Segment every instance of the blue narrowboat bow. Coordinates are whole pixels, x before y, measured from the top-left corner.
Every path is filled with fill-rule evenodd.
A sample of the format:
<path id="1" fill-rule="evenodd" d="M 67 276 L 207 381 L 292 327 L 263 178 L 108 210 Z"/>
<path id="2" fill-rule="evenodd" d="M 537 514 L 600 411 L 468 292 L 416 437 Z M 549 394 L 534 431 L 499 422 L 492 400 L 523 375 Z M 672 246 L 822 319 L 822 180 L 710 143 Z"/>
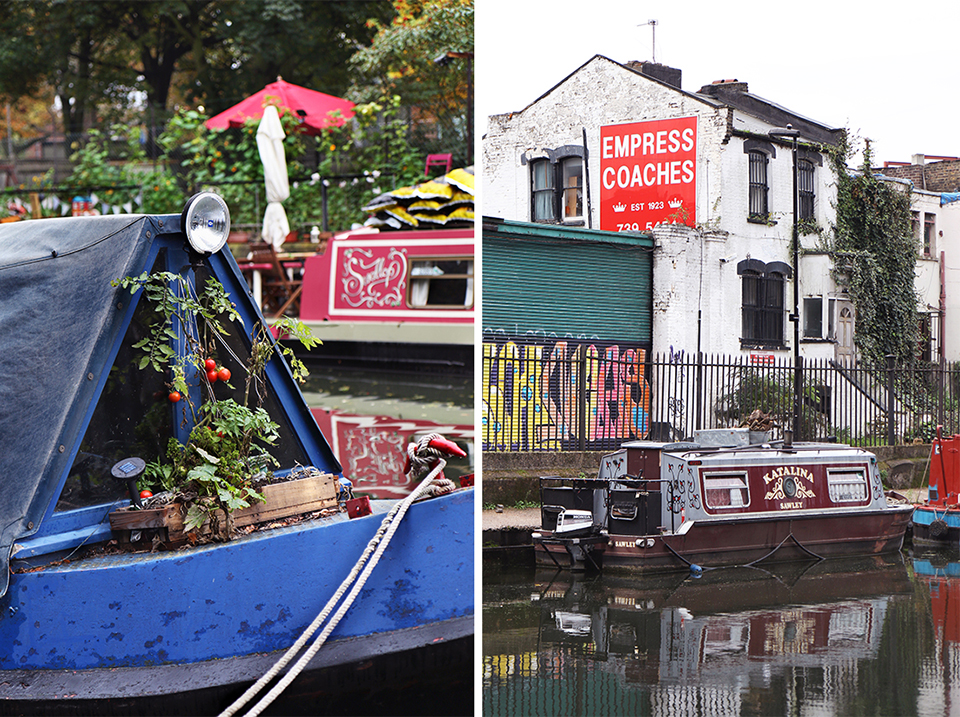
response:
<path id="1" fill-rule="evenodd" d="M 250 350 L 249 328 L 263 320 L 231 255 L 217 235 L 229 232 L 229 213 L 220 199 L 200 194 L 181 215 L 131 215 L 37 220 L 0 225 L 0 440 L 0 714 L 213 714 L 221 711 L 267 671 L 318 614 L 357 563 L 396 501 L 372 501 L 373 515 L 351 519 L 341 512 L 214 543 L 175 550 L 116 551 L 108 514 L 131 504 L 126 483 L 110 477 L 111 468 L 128 455 L 153 459 L 171 437 L 185 440 L 192 428 L 186 401 L 169 402 L 169 376 L 140 367 L 133 345 L 143 334 L 141 297 L 110 283 L 123 277 L 168 270 L 198 284 L 209 277 L 222 283 L 242 320 L 227 337 L 226 363 L 237 377 Z M 361 591 L 327 640 L 285 694 L 287 711 L 312 712 L 468 713 L 472 712 L 474 490 L 462 489 L 411 504 Z M 270 452 L 280 461 L 279 476 L 301 465 L 338 476 L 341 468 L 308 409 L 285 361 L 274 355 L 263 372 L 269 389 L 265 406 L 279 427 L 280 441 Z"/>

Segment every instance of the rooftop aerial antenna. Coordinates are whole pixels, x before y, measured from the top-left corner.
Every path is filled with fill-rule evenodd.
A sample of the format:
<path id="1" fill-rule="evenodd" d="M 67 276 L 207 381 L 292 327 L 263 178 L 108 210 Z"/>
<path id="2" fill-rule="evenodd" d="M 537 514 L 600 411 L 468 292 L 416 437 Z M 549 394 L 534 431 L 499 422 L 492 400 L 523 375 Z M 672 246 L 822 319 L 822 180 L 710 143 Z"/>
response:
<path id="1" fill-rule="evenodd" d="M 656 65 L 655 42 L 655 33 L 658 22 L 656 19 L 652 19 L 645 23 L 641 24 L 637 26 L 651 26 L 652 34 L 652 62 Z"/>

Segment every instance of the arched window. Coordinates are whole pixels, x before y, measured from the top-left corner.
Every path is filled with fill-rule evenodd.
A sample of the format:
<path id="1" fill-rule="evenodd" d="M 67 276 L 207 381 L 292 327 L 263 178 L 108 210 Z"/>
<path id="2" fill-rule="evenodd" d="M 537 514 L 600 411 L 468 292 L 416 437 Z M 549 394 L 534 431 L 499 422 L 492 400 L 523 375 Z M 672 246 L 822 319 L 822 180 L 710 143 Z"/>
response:
<path id="1" fill-rule="evenodd" d="M 546 158 L 538 158 L 530 161 L 531 177 L 531 222 L 556 223 L 563 222 L 582 223 L 584 213 L 583 204 L 583 148 L 575 145 L 566 145 L 555 150 L 548 150 Z"/>
<path id="2" fill-rule="evenodd" d="M 738 263 L 738 273 L 742 278 L 742 322 L 741 345 L 774 348 L 784 348 L 784 295 L 785 279 L 791 275 L 791 268 L 783 262 L 772 262 L 768 264 L 754 259 L 748 259 Z"/>

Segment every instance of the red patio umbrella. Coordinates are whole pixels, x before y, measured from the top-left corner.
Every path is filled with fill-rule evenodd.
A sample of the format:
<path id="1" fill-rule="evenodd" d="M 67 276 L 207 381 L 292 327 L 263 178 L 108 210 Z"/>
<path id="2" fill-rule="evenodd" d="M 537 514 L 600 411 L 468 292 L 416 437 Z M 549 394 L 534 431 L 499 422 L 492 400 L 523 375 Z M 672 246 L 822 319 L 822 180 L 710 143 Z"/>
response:
<path id="1" fill-rule="evenodd" d="M 262 116 L 265 104 L 277 104 L 281 116 L 286 111 L 292 111 L 301 121 L 307 134 L 318 135 L 323 127 L 343 125 L 344 120 L 353 116 L 353 102 L 286 82 L 279 76 L 276 82 L 268 84 L 265 88 L 230 108 L 207 120 L 205 124 L 209 129 L 223 129 L 242 126 L 247 119 L 259 120 Z M 329 112 L 339 110 L 341 115 L 339 119 L 329 116 Z"/>

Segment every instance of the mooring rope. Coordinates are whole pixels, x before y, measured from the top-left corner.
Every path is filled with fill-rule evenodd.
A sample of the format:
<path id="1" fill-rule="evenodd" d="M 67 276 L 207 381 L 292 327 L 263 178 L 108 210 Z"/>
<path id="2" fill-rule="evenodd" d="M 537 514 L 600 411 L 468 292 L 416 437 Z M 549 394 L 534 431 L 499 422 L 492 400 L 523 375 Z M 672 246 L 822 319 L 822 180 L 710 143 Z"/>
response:
<path id="1" fill-rule="evenodd" d="M 347 577 L 314 620 L 297 640 L 271 668 L 237 700 L 221 713 L 220 717 L 231 717 L 276 677 L 297 654 L 323 622 L 353 582 L 353 587 L 340 607 L 314 642 L 282 679 L 246 713 L 248 717 L 256 717 L 280 695 L 308 664 L 350 607 L 384 552 L 411 504 L 424 496 L 446 464 L 439 452 L 429 447 L 431 454 L 427 461 L 425 456 L 411 457 L 411 465 L 419 474 L 432 463 L 437 463 L 415 490 L 394 506 L 384 518 L 377 532 L 369 542 L 360 558 Z M 411 456 L 411 445 L 415 454 L 437 434 L 430 434 L 416 444 L 408 444 L 408 457 Z"/>
<path id="2" fill-rule="evenodd" d="M 728 568 L 749 567 L 753 567 L 778 551 L 788 540 L 792 540 L 801 550 L 817 560 L 824 560 L 824 558 L 804 546 L 791 532 L 775 547 L 765 555 L 748 563 L 731 565 L 713 566 L 696 566 L 703 570 L 711 570 Z M 692 568 L 696 565 L 674 549 L 665 541 L 663 541 L 664 546 L 675 556 Z"/>

